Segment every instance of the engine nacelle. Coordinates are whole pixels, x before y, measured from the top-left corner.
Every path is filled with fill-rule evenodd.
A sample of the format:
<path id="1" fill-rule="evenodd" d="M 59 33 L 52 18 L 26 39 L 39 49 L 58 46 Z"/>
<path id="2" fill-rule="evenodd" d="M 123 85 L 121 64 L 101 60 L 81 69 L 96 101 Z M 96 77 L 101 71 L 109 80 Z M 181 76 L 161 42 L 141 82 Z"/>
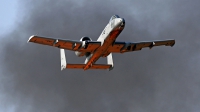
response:
<path id="1" fill-rule="evenodd" d="M 92 39 L 88 37 L 83 37 L 79 40 L 82 41 L 82 48 L 86 49 L 87 47 L 87 42 L 92 41 Z"/>
<path id="2" fill-rule="evenodd" d="M 83 37 L 79 40 L 82 41 L 92 41 L 92 39 L 88 37 Z"/>
<path id="3" fill-rule="evenodd" d="M 79 40 L 83 42 L 82 43 L 81 47 L 85 49 L 87 48 L 87 42 L 92 41 L 92 39 L 88 37 L 83 37 Z M 80 57 L 85 55 L 86 57 L 91 54 L 87 52 L 86 53 L 75 51 L 75 54 Z"/>

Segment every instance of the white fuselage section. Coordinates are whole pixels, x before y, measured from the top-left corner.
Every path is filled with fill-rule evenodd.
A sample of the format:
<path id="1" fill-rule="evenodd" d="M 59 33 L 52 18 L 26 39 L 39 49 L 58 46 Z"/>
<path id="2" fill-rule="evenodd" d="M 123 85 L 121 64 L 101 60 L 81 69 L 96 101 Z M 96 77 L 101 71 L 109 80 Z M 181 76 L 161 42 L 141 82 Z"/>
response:
<path id="1" fill-rule="evenodd" d="M 109 21 L 109 22 L 104 29 L 99 37 L 97 41 L 100 41 L 101 42 L 101 46 L 95 50 L 96 51 L 87 58 L 85 64 L 87 65 L 84 67 L 84 71 L 85 70 L 89 69 L 92 65 L 93 64 L 108 50 L 109 46 L 112 46 L 115 41 L 117 37 L 121 32 L 124 28 L 125 24 L 125 22 L 123 18 L 115 18 Z"/>

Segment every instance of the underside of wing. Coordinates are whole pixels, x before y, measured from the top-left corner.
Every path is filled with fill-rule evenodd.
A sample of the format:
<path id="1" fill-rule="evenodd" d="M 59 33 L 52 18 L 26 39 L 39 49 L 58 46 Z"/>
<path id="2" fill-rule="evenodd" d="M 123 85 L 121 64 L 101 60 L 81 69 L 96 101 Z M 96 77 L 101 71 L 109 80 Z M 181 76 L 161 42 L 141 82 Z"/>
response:
<path id="1" fill-rule="evenodd" d="M 121 53 L 135 51 L 142 50 L 140 49 L 148 47 L 151 48 L 155 46 L 160 46 L 164 45 L 167 46 L 171 46 L 171 47 L 175 44 L 175 40 L 163 40 L 161 41 L 157 41 L 141 42 L 132 43 L 128 42 L 115 42 L 112 47 L 111 45 L 108 49 L 108 51 L 109 52 L 105 53 L 105 56 L 111 52 L 117 53 Z"/>
<path id="2" fill-rule="evenodd" d="M 29 42 L 37 43 L 39 44 L 52 46 L 60 48 L 74 51 L 85 52 L 91 52 L 91 53 L 95 51 L 97 48 L 101 46 L 101 42 L 93 41 L 80 41 L 72 40 L 56 39 L 51 38 L 36 36 L 31 36 L 28 41 Z"/>

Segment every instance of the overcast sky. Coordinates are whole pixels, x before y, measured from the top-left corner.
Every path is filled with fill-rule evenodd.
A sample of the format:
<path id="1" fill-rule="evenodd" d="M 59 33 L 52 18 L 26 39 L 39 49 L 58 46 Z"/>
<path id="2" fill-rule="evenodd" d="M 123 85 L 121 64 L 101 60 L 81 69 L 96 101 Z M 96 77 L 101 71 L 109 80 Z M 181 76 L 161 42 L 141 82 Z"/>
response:
<path id="1" fill-rule="evenodd" d="M 17 0 L 11 0 L 13 1 L 5 0 L 1 0 L 0 3 L 0 17 L 1 15 L 0 24 L 0 34 L 4 34 L 9 31 L 10 31 L 14 30 L 12 29 L 14 25 L 15 21 L 16 23 L 17 9 Z"/>
<path id="2" fill-rule="evenodd" d="M 9 32 L 12 32 L 14 29 L 15 24 L 17 17 L 16 18 L 17 14 L 17 0 L 1 0 L 0 3 L 0 38 L 6 38 L 3 36 Z M 0 109 L 1 107 L 0 111 L 3 112 L 7 111 L 8 112 L 15 112 L 15 111 L 12 105 L 9 105 L 9 107 L 5 107 L 3 99 L 4 98 L 6 97 L 3 95 L 7 94 L 3 92 L 2 82 L 0 82 L 1 83 L 0 90 L 0 99 L 2 103 L 1 104 Z M 2 74 L 2 69 L 1 69 L 0 74 L 1 74 L 0 81 L 4 80 L 3 73 Z M 0 65 L 1 67 L 2 68 L 3 64 L 1 63 Z M 3 52 L 0 53 L 2 57 L 2 54 Z"/>
<path id="3" fill-rule="evenodd" d="M 121 1 L 107 0 L 106 2 L 101 0 L 93 1 L 81 0 L 42 0 L 20 0 L 17 2 L 6 2 L 0 3 L 1 13 L 1 36 L 0 80 L 0 111 L 5 112 L 81 112 L 134 112 L 200 112 L 200 99 L 199 95 L 200 91 L 200 52 L 200 38 L 200 13 L 199 0 L 169 0 L 165 1 L 157 0 L 125 0 Z M 78 40 L 83 36 L 90 36 L 92 40 L 96 40 L 108 22 L 110 17 L 115 14 L 125 18 L 126 24 L 124 31 L 117 37 L 117 41 L 128 41 L 132 42 L 171 39 L 175 39 L 176 43 L 174 47 L 156 47 L 152 49 L 143 49 L 140 51 L 129 53 L 113 55 L 115 67 L 112 71 L 96 70 L 90 70 L 86 71 L 80 70 L 71 70 L 67 69 L 61 72 L 60 67 L 59 49 L 26 42 L 31 35 L 38 35 L 58 38 Z M 73 52 L 67 51 L 67 60 L 71 63 L 80 63 L 84 62 L 84 58 L 78 58 Z M 103 58 L 99 63 L 103 63 L 107 59 Z"/>

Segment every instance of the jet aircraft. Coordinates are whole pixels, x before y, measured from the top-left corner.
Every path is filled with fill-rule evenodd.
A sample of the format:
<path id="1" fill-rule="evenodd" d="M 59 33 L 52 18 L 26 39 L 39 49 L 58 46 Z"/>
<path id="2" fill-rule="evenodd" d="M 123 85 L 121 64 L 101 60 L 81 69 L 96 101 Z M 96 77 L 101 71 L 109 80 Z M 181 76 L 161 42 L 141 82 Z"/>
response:
<path id="1" fill-rule="evenodd" d="M 128 52 L 141 50 L 142 48 L 149 47 L 150 49 L 155 46 L 159 46 L 163 45 L 168 46 L 174 46 L 175 42 L 176 41 L 172 39 L 168 40 L 163 40 L 159 41 L 157 40 L 153 41 L 135 42 L 125 42 L 115 41 L 118 36 L 123 30 L 125 26 L 125 22 L 124 18 L 121 18 L 117 15 L 113 15 L 104 29 L 97 40 L 98 41 L 94 41 L 89 37 L 84 36 L 79 40 L 81 41 L 75 40 L 57 39 L 39 36 L 34 36 L 34 35 L 29 38 L 28 42 L 31 42 L 46 45 L 52 46 L 60 48 L 61 64 L 61 70 L 68 68 L 82 69 L 86 70 L 91 69 L 105 69 L 112 70 L 114 66 L 113 62 L 112 53 L 124 53 Z M 67 50 L 75 51 L 75 53 L 78 57 L 85 56 L 86 56 L 86 61 L 82 64 L 71 64 L 66 62 L 65 51 L 64 52 L 65 48 Z M 107 64 L 98 64 L 94 63 L 101 57 L 107 57 Z"/>

